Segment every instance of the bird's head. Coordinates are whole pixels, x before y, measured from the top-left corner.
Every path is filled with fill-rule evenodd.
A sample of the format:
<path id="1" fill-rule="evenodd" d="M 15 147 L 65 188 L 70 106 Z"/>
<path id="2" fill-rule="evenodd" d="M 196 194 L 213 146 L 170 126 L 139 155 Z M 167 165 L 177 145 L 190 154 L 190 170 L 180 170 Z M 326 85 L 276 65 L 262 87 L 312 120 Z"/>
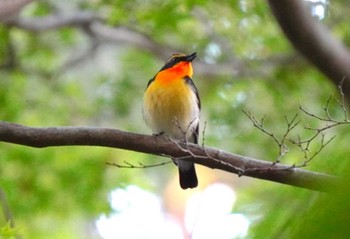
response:
<path id="1" fill-rule="evenodd" d="M 160 70 L 160 72 L 165 71 L 172 72 L 176 72 L 181 75 L 186 76 L 192 77 L 193 72 L 192 67 L 192 61 L 197 57 L 197 53 L 195 52 L 193 53 L 188 55 L 182 54 L 173 54 L 172 56 Z"/>

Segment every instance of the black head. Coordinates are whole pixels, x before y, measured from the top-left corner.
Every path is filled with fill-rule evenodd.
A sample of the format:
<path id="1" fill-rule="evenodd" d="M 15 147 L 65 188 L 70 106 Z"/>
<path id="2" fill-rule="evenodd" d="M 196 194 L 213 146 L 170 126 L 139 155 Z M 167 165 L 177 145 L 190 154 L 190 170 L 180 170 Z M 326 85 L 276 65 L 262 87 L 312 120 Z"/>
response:
<path id="1" fill-rule="evenodd" d="M 195 52 L 189 55 L 181 54 L 173 54 L 172 56 L 167 62 L 161 69 L 160 71 L 162 71 L 172 67 L 180 62 L 191 62 L 197 57 L 197 53 Z"/>

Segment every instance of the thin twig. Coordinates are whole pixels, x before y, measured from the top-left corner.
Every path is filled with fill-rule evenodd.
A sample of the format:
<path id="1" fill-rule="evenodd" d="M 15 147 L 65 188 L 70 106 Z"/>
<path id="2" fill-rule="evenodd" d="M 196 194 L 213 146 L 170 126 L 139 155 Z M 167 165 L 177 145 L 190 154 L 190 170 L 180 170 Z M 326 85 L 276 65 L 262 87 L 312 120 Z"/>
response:
<path id="1" fill-rule="evenodd" d="M 202 132 L 202 147 L 205 147 L 205 133 L 207 124 L 207 120 L 206 122 L 205 120 L 204 125 Z"/>
<path id="2" fill-rule="evenodd" d="M 300 124 L 301 120 L 297 120 L 298 118 L 298 114 L 295 114 L 293 118 L 290 121 L 287 116 L 285 116 L 285 120 L 287 125 L 287 127 L 283 135 L 280 140 L 274 133 L 269 132 L 264 126 L 265 116 L 259 121 L 249 112 L 243 110 L 243 113 L 252 121 L 253 125 L 265 134 L 272 138 L 278 146 L 279 151 L 277 159 L 273 162 L 273 165 L 279 163 L 282 157 L 284 157 L 288 152 L 288 146 L 286 145 L 286 141 L 289 141 L 288 137 L 291 132 L 296 126 Z"/>
<path id="3" fill-rule="evenodd" d="M 233 169 L 237 172 L 238 176 L 240 176 L 244 175 L 244 169 L 237 167 L 227 162 L 223 161 L 211 156 L 206 150 L 206 149 L 203 145 L 203 149 L 205 153 L 205 155 L 203 156 L 194 154 L 190 149 L 187 141 L 185 144 L 186 148 L 185 148 L 179 144 L 179 142 L 175 140 L 171 140 L 180 150 L 189 155 L 175 158 L 177 160 L 185 160 L 190 158 L 205 159 L 209 159 L 214 161 L 222 165 L 228 166 L 229 167 Z"/>
<path id="4" fill-rule="evenodd" d="M 172 160 L 169 160 L 167 161 L 155 164 L 144 164 L 140 162 L 136 165 L 126 161 L 123 161 L 124 165 L 119 164 L 115 163 L 106 162 L 107 165 L 114 166 L 120 168 L 137 169 L 141 169 L 157 167 L 162 166 L 169 164 L 173 162 Z"/>
<path id="5" fill-rule="evenodd" d="M 279 151 L 277 159 L 273 164 L 279 163 L 281 158 L 288 152 L 287 142 L 297 146 L 304 155 L 304 162 L 299 165 L 293 165 L 293 167 L 305 167 L 336 137 L 334 136 L 327 140 L 326 141 L 325 132 L 330 129 L 341 125 L 350 124 L 350 120 L 348 118 L 347 109 L 345 105 L 345 99 L 344 94 L 342 90 L 343 79 L 340 83 L 338 87 L 341 95 L 341 100 L 337 99 L 332 95 L 328 98 L 324 107 L 322 107 L 324 112 L 325 116 L 322 116 L 312 113 L 301 106 L 298 107 L 304 114 L 312 118 L 320 121 L 326 123 L 326 125 L 320 128 L 316 128 L 309 126 L 304 126 L 304 129 L 309 130 L 314 132 L 309 138 L 305 139 L 301 139 L 301 137 L 298 133 L 297 139 L 293 139 L 293 137 L 290 137 L 291 131 L 297 127 L 301 122 L 301 120 L 297 120 L 299 115 L 297 113 L 290 121 L 285 115 L 285 119 L 287 126 L 286 130 L 280 139 L 273 133 L 267 130 L 264 125 L 265 115 L 261 120 L 257 120 L 250 112 L 243 110 L 244 114 L 252 121 L 253 125 L 257 128 L 262 132 L 272 138 L 278 146 Z M 333 117 L 330 112 L 330 106 L 333 99 L 340 106 L 343 112 L 344 118 L 343 120 L 338 120 Z M 310 149 L 311 145 L 320 135 L 320 146 L 312 153 Z"/>
<path id="6" fill-rule="evenodd" d="M 4 216 L 6 221 L 12 229 L 15 229 L 15 224 L 12 212 L 11 211 L 10 207 L 6 198 L 6 195 L 2 188 L 0 188 L 0 204 L 2 208 Z M 21 239 L 23 237 L 17 233 L 16 232 L 15 238 L 17 239 Z"/>
<path id="7" fill-rule="evenodd" d="M 345 95 L 343 91 L 343 85 L 346 78 L 344 76 L 338 85 L 338 89 L 341 96 L 341 101 L 337 100 L 338 103 L 342 108 L 344 115 L 344 121 L 348 121 L 349 120 L 348 115 L 348 111 L 346 106 L 346 102 Z"/>

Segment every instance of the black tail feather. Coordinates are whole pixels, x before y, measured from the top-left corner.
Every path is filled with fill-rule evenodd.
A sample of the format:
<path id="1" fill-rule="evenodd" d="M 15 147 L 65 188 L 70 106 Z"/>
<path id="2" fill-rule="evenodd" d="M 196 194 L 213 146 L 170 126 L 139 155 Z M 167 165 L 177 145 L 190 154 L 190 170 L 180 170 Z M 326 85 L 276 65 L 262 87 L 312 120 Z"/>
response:
<path id="1" fill-rule="evenodd" d="M 179 167 L 179 175 L 180 185 L 182 189 L 193 188 L 197 187 L 198 185 L 198 181 L 196 173 L 194 164 L 192 164 L 190 168 L 185 170 L 183 168 Z"/>

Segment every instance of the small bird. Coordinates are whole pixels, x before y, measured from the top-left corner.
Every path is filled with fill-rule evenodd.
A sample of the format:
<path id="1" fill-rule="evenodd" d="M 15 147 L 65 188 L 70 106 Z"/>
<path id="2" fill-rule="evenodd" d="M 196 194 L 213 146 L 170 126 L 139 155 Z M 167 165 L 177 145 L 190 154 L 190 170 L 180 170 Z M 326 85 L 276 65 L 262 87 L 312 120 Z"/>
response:
<path id="1" fill-rule="evenodd" d="M 191 78 L 193 74 L 192 62 L 198 54 L 194 53 L 189 55 L 179 54 L 173 54 L 172 56 L 154 77 L 149 81 L 144 94 L 143 105 L 143 114 L 145 122 L 152 130 L 155 135 L 159 135 L 163 134 L 173 139 L 194 143 L 198 144 L 199 121 L 201 104 L 198 92 Z M 179 170 L 179 178 L 181 189 L 193 188 L 197 187 L 198 183 L 194 163 L 177 159 L 173 159 Z"/>

